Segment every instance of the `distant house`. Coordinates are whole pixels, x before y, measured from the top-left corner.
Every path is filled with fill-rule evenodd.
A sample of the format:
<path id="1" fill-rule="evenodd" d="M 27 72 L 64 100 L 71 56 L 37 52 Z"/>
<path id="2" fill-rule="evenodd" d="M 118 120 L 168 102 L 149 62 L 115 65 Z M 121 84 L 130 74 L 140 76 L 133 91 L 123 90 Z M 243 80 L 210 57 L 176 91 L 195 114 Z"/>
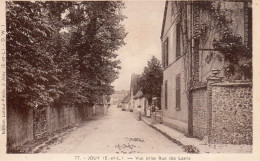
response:
<path id="1" fill-rule="evenodd" d="M 146 98 L 141 90 L 139 90 L 134 97 L 134 103 L 135 101 L 134 108 L 135 110 L 133 111 L 137 112 L 138 105 L 139 106 L 141 106 L 143 116 L 144 115 L 146 114 L 146 111 L 148 107 L 148 99 Z"/>
<path id="2" fill-rule="evenodd" d="M 128 93 L 123 99 L 121 103 L 122 103 L 122 110 L 124 110 L 124 111 L 128 109 L 128 107 L 130 100 L 130 93 Z"/>
<path id="3" fill-rule="evenodd" d="M 227 116 L 218 116 L 226 114 L 218 111 L 220 107 L 231 99 L 227 99 L 213 98 L 215 90 L 219 88 L 225 91 L 230 89 L 221 84 L 209 84 L 210 77 L 213 76 L 211 71 L 219 71 L 218 78 L 224 77 L 224 68 L 227 63 L 220 52 L 214 49 L 213 44 L 213 40 L 219 38 L 219 34 L 215 34 L 218 31 L 216 23 L 224 23 L 224 20 L 218 21 L 218 16 L 212 15 L 214 9 L 211 5 L 211 2 L 201 1 L 192 1 L 188 2 L 180 1 L 166 1 L 161 35 L 163 75 L 162 96 L 161 102 L 163 114 L 163 123 L 185 133 L 201 138 L 215 134 L 224 131 L 233 131 L 228 136 L 234 137 L 235 129 L 229 129 L 239 125 L 232 122 L 232 120 L 242 119 L 247 121 L 252 119 L 250 115 L 251 105 L 248 105 L 247 112 L 241 112 L 241 115 L 246 115 L 247 119 L 239 118 L 233 118 L 230 122 L 231 127 L 223 127 L 228 125 L 224 123 L 219 124 L 219 118 L 230 118 Z M 231 1 L 226 0 L 224 1 L 218 1 L 221 13 L 219 17 L 224 15 L 232 21 L 230 27 L 235 35 L 240 35 L 244 43 L 249 47 L 252 43 L 252 12 L 250 0 L 240 1 L 233 0 Z M 241 89 L 236 88 L 242 88 L 248 91 L 251 99 L 250 85 L 244 85 L 246 88 L 237 85 L 232 86 L 234 91 L 238 90 L 238 94 Z M 216 142 L 225 142 L 221 133 L 216 136 L 212 136 L 212 140 Z M 247 128 L 244 128 L 245 132 L 252 130 L 250 122 Z M 213 128 L 224 128 L 219 130 Z M 230 108 L 231 112 L 235 107 Z M 232 140 L 239 140 L 236 137 Z M 213 102 L 218 102 L 217 106 Z M 229 108 L 224 105 L 223 108 Z M 250 139 L 245 142 L 250 142 Z M 218 131 L 214 133 L 211 131 Z M 226 97 L 230 95 L 226 94 Z"/>
<path id="4" fill-rule="evenodd" d="M 130 91 L 130 101 L 128 109 L 129 111 L 133 111 L 136 107 L 135 106 L 135 101 L 134 97 L 138 91 L 139 91 L 140 87 L 138 83 L 139 79 L 141 75 L 139 74 L 132 74 L 131 76 Z"/>
<path id="5" fill-rule="evenodd" d="M 116 105 L 120 104 L 123 99 L 129 92 L 130 91 L 122 90 L 120 91 L 115 91 L 115 92 L 112 96 L 111 94 L 110 104 L 112 105 Z"/>

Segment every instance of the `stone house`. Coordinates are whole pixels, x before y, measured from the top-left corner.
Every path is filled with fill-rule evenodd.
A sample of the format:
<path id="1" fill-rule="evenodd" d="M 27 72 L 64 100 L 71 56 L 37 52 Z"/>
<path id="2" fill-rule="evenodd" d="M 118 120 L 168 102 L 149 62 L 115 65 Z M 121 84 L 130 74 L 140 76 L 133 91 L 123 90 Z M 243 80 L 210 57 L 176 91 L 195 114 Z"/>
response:
<path id="1" fill-rule="evenodd" d="M 237 93 L 244 91 L 248 98 L 239 104 L 244 107 L 243 104 L 248 103 L 246 112 L 239 113 L 247 118 L 243 119 L 249 121 L 245 127 L 240 127 L 246 131 L 251 131 L 251 132 L 239 137 L 244 139 L 241 143 L 252 144 L 252 116 L 251 83 L 223 83 L 220 78 L 225 77 L 224 71 L 225 67 L 228 63 L 220 52 L 214 48 L 213 44 L 214 40 L 220 38 L 219 30 L 217 26 L 225 21 L 217 17 L 228 17 L 230 22 L 227 26 L 231 29 L 233 34 L 241 36 L 243 43 L 249 47 L 252 43 L 252 13 L 250 1 L 241 1 L 237 0 L 229 1 L 224 1 L 212 2 L 184 1 L 165 1 L 165 7 L 161 35 L 163 77 L 161 100 L 163 115 L 163 123 L 182 132 L 202 139 L 211 136 L 211 141 L 220 143 L 229 143 L 236 139 L 235 135 L 240 135 L 231 127 L 234 122 L 230 121 L 230 127 L 223 127 L 223 122 L 219 123 L 219 119 L 215 116 L 225 118 L 227 122 L 227 116 L 222 116 L 217 109 L 226 108 L 228 103 L 231 112 L 238 107 L 233 107 L 231 102 L 227 103 L 222 100 L 231 101 L 222 97 L 220 98 L 215 94 L 221 91 L 226 92 L 228 97 L 234 102 L 239 99 L 230 92 Z M 217 136 L 212 132 L 217 131 L 217 126 L 221 127 L 222 133 Z M 223 134 L 235 136 L 229 140 L 224 138 Z M 239 115 L 234 120 L 240 120 Z M 214 10 L 216 14 L 212 15 Z M 215 103 L 218 102 L 218 107 Z"/>
<path id="2" fill-rule="evenodd" d="M 133 111 L 137 112 L 138 105 L 139 106 L 141 106 L 141 111 L 142 115 L 146 115 L 146 111 L 148 107 L 148 100 L 145 96 L 141 90 L 139 90 L 134 97 L 135 103 L 135 108 L 134 108 L 135 110 Z"/>
<path id="3" fill-rule="evenodd" d="M 130 90 L 130 99 L 129 103 L 128 110 L 132 112 L 136 108 L 135 105 L 136 103 L 134 97 L 137 93 L 139 90 L 140 86 L 138 84 L 139 79 L 141 75 L 139 74 L 133 74 L 131 75 Z"/>
<path id="4" fill-rule="evenodd" d="M 128 109 L 128 105 L 130 100 L 130 93 L 128 93 L 123 99 L 121 103 L 122 103 L 122 110 L 124 110 Z"/>
<path id="5" fill-rule="evenodd" d="M 115 91 L 115 93 L 111 95 L 110 104 L 113 105 L 118 105 L 129 92 L 130 91 L 122 90 L 120 91 Z"/>

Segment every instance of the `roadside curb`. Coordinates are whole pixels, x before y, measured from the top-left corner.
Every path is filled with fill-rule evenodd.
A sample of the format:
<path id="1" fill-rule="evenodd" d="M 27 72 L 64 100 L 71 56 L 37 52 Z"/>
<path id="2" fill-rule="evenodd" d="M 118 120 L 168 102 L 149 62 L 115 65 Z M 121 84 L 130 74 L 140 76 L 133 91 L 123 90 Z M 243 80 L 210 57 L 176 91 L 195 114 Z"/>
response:
<path id="1" fill-rule="evenodd" d="M 154 129 L 159 132 L 168 139 L 174 143 L 180 146 L 184 149 L 185 152 L 190 153 L 199 153 L 200 150 L 196 147 L 192 145 L 186 145 L 181 142 L 181 141 L 174 138 L 170 136 L 170 135 L 158 128 L 148 121 L 144 119 L 142 118 L 144 117 L 141 118 L 143 122 Z M 195 149 L 193 150 L 189 151 L 191 150 L 189 149 Z"/>

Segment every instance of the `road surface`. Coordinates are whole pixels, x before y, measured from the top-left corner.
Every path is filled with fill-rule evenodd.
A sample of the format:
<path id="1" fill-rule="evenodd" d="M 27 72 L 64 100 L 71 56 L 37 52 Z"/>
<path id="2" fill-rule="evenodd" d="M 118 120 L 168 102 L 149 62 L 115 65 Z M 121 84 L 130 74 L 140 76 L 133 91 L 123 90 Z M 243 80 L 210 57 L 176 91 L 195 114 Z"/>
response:
<path id="1" fill-rule="evenodd" d="M 167 139 L 167 138 L 157 131 L 153 129 L 147 125 L 142 121 L 137 121 L 137 114 L 121 110 L 114 106 L 109 108 L 108 113 L 104 116 L 96 120 L 89 121 L 82 126 L 71 132 L 61 143 L 54 145 L 50 146 L 46 152 L 49 153 L 97 153 L 101 154 L 105 153 L 122 154 L 153 153 L 185 153 L 181 147 Z"/>

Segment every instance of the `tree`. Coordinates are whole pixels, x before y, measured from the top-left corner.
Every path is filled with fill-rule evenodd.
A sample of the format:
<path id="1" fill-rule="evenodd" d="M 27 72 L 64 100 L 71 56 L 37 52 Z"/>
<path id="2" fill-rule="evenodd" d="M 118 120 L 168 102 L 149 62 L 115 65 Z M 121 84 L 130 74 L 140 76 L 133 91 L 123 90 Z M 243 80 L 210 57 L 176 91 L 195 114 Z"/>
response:
<path id="1" fill-rule="evenodd" d="M 115 51 L 125 44 L 123 40 L 126 35 L 124 28 L 120 23 L 124 18 L 120 10 L 124 7 L 124 3 L 117 1 L 97 2 L 20 2 L 7 2 L 7 82 L 8 84 L 7 89 L 8 103 L 14 106 L 23 106 L 33 108 L 37 104 L 51 105 L 56 102 L 68 103 L 81 103 L 94 104 L 98 97 L 102 95 L 109 95 L 113 93 L 113 88 L 111 84 L 118 76 L 119 65 L 120 61 L 116 60 L 117 55 Z"/>
<path id="2" fill-rule="evenodd" d="M 72 89 L 76 88 L 76 93 L 72 90 L 76 99 L 78 102 L 91 104 L 95 103 L 101 95 L 111 95 L 113 92 L 113 88 L 111 84 L 118 76 L 119 65 L 120 61 L 116 60 L 117 55 L 115 51 L 125 44 L 123 40 L 126 35 L 124 28 L 120 23 L 125 17 L 122 15 L 121 10 L 124 5 L 122 2 L 114 1 L 109 2 L 76 2 L 68 9 L 68 13 L 64 19 L 64 22 L 70 34 L 70 39 L 69 44 L 67 47 L 70 55 L 68 65 L 66 65 L 66 70 L 69 78 L 67 82 Z"/>
<path id="3" fill-rule="evenodd" d="M 153 97 L 157 97 L 160 98 L 161 96 L 161 86 L 163 82 L 163 72 L 160 61 L 154 56 L 148 62 L 147 66 L 144 69 L 141 77 L 139 81 L 141 91 L 142 91 L 144 95 L 148 98 L 148 102 L 151 103 Z"/>
<path id="4" fill-rule="evenodd" d="M 7 2 L 7 54 L 7 81 L 8 85 L 7 87 L 8 103 L 14 105 L 21 107 L 35 107 L 36 104 L 49 104 L 53 101 L 54 97 L 50 97 L 52 93 L 60 93 L 59 87 L 57 86 L 58 80 L 55 76 L 58 70 L 57 65 L 53 60 L 54 56 L 53 54 L 55 49 L 51 43 L 55 36 L 55 31 L 54 24 L 50 23 L 50 18 L 48 17 L 49 11 L 44 5 L 43 3 L 37 2 L 34 3 L 30 2 Z"/>

